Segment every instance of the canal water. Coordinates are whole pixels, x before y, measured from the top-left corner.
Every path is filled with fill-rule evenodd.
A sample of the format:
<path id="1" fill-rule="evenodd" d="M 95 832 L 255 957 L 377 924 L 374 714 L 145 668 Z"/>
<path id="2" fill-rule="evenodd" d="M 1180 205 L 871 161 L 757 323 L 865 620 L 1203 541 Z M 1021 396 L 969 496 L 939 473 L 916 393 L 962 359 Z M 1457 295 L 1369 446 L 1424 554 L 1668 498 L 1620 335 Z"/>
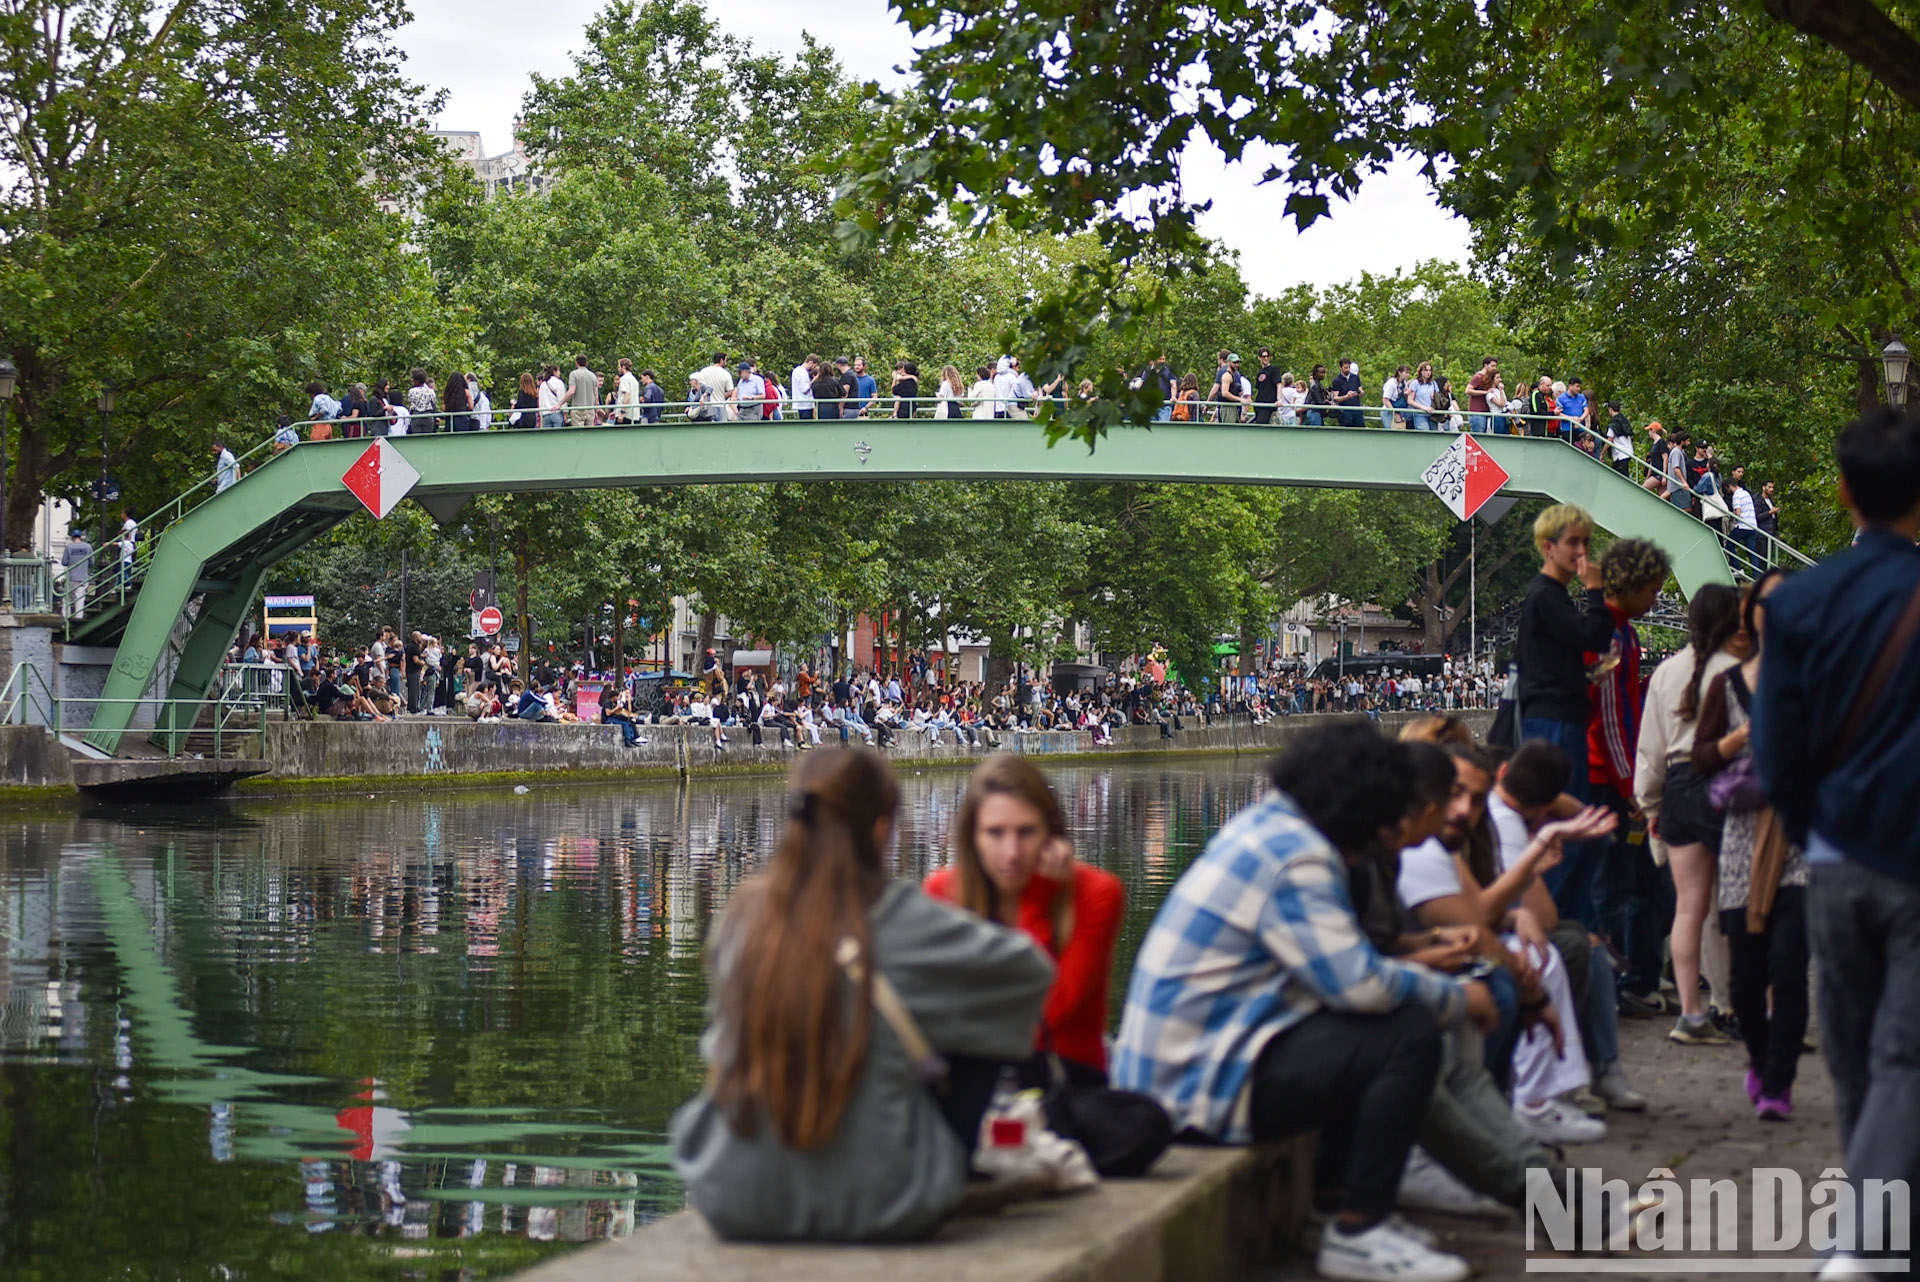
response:
<path id="1" fill-rule="evenodd" d="M 683 1204 L 663 1143 L 670 1112 L 698 1088 L 705 991 L 700 952 L 709 921 L 772 848 L 783 810 L 779 780 L 457 793 L 435 801 L 355 795 L 321 802 L 104 810 L 0 826 L 0 1278 L 76 1282 L 108 1278 L 369 1280 L 495 1277 L 586 1241 L 622 1234 Z M 1082 858 L 1121 876 L 1129 889 L 1115 997 L 1161 895 L 1226 817 L 1257 795 L 1255 758 L 1222 758 L 1189 765 L 1122 765 L 1053 771 Z M 896 875 L 918 879 L 943 862 L 965 774 L 928 771 L 905 778 Z"/>

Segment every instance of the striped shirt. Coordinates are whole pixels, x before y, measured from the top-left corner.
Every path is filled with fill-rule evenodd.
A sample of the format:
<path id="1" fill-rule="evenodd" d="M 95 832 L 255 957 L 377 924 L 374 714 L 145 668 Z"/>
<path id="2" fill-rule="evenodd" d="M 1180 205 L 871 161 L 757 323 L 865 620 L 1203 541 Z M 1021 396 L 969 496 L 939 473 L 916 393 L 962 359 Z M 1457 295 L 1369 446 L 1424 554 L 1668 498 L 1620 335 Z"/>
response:
<path id="1" fill-rule="evenodd" d="M 1250 1141 L 1250 1085 L 1254 1063 L 1268 1042 L 1321 1009 L 1384 1013 L 1414 1001 L 1431 1007 L 1448 1023 L 1465 1013 L 1465 984 L 1423 967 L 1386 958 L 1373 948 L 1355 915 L 1344 861 L 1283 793 L 1274 792 L 1228 821 L 1179 880 L 1161 907 L 1137 954 L 1110 1074 L 1115 1087 L 1151 1094 L 1168 1109 L 1177 1130 L 1190 1127 L 1231 1144 Z"/>

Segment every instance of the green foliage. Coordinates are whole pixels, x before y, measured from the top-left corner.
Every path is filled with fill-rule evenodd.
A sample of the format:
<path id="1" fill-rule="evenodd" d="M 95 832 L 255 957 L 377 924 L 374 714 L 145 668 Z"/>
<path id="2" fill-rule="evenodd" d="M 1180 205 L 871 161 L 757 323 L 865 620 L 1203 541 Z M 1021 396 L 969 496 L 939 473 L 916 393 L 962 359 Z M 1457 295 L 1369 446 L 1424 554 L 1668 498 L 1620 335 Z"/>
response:
<path id="1" fill-rule="evenodd" d="M 907 0 L 900 12 L 918 40 L 915 89 L 876 97 L 884 109 L 838 194 L 845 244 L 910 242 L 930 220 L 978 233 L 999 225 L 1035 237 L 1095 233 L 1104 252 L 1042 291 L 1022 318 L 1023 346 L 1040 378 L 1076 368 L 1101 332 L 1143 349 L 1213 256 L 1180 180 L 1186 146 L 1205 141 L 1233 160 L 1258 158 L 1296 224 L 1305 228 L 1399 155 L 1416 155 L 1456 211 L 1499 229 L 1479 259 L 1502 293 L 1547 310 L 1610 271 L 1623 248 L 1650 274 L 1661 265 L 1738 279 L 1709 254 L 1699 223 L 1768 224 L 1811 271 L 1771 273 L 1773 308 L 1806 313 L 1860 360 L 1892 324 L 1913 322 L 1915 109 L 1920 102 L 1914 5 L 1842 0 L 1823 5 L 1649 0 L 1624 6 L 1593 0 L 1420 0 L 1416 3 L 1237 0 L 1189 8 L 1050 0 L 991 10 L 947 0 Z M 1100 377 L 1100 401 L 1053 428 L 1090 441 L 1144 407 L 1111 372 Z M 1621 288 L 1588 327 L 1591 336 L 1640 311 L 1641 296 Z"/>
<path id="2" fill-rule="evenodd" d="M 308 378 L 405 354 L 406 361 L 437 353 L 451 336 L 429 304 L 424 270 L 400 250 L 406 225 L 375 206 L 382 188 L 411 174 L 432 183 L 440 164 L 413 123 L 434 106 L 401 77 L 391 35 L 406 13 L 399 0 L 350 0 L 326 7 L 114 0 L 96 4 L 25 0 L 0 15 L 0 93 L 11 123 L 0 139 L 0 343 L 21 371 L 13 413 L 12 529 L 24 529 L 43 487 L 73 490 L 97 473 L 102 430 L 94 399 L 105 384 L 120 391 L 107 456 L 137 510 L 170 498 L 182 476 L 205 471 L 209 434 L 219 423 L 268 422 Z"/>

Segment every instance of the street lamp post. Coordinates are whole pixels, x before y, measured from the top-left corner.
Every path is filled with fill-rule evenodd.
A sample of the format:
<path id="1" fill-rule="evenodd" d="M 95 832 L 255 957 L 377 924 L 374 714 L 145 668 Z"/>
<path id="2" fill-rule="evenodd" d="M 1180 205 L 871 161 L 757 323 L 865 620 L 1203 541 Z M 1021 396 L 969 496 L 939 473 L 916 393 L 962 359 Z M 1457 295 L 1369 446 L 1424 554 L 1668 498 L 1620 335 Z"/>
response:
<path id="1" fill-rule="evenodd" d="M 8 418 L 18 376 L 17 367 L 6 357 L 0 354 L 0 555 L 10 554 L 11 546 L 8 540 L 7 521 L 8 478 L 7 469 L 8 443 Z"/>
<path id="2" fill-rule="evenodd" d="M 1888 401 L 1891 406 L 1897 408 L 1903 407 L 1907 398 L 1907 381 L 1911 359 L 1911 354 L 1907 346 L 1896 337 L 1883 348 L 1881 356 L 1887 387 Z"/>
<path id="3" fill-rule="evenodd" d="M 97 403 L 102 418 L 100 467 L 97 496 L 100 507 L 100 547 L 104 548 L 109 537 L 108 492 L 108 454 L 110 419 L 116 402 L 116 392 L 109 383 L 103 387 L 98 396 Z"/>

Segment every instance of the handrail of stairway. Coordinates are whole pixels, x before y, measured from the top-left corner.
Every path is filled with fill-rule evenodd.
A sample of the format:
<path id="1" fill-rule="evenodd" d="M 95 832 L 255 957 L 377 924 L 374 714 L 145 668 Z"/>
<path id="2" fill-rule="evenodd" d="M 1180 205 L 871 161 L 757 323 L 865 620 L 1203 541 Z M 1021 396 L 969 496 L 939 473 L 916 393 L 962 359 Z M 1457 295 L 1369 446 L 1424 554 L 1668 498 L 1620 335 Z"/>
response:
<path id="1" fill-rule="evenodd" d="M 4 686 L 0 686 L 0 725 L 27 724 L 22 714 L 30 710 L 30 702 L 36 685 L 45 702 L 45 724 L 52 725 L 57 723 L 57 701 L 36 665 L 29 659 L 17 663 Z"/>

